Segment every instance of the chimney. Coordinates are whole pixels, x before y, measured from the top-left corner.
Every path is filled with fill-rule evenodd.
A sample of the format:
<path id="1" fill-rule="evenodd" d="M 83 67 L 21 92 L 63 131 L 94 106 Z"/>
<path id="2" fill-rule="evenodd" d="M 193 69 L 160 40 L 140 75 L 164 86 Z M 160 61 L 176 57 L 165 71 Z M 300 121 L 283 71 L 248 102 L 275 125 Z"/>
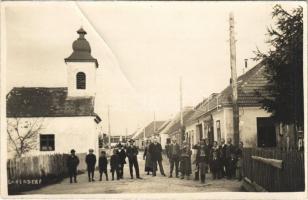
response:
<path id="1" fill-rule="evenodd" d="M 243 75 L 245 73 L 248 67 L 248 59 L 244 59 L 245 65 L 245 67 L 243 69 Z"/>
<path id="2" fill-rule="evenodd" d="M 245 69 L 249 68 L 248 67 L 248 59 L 244 59 L 245 61 Z"/>

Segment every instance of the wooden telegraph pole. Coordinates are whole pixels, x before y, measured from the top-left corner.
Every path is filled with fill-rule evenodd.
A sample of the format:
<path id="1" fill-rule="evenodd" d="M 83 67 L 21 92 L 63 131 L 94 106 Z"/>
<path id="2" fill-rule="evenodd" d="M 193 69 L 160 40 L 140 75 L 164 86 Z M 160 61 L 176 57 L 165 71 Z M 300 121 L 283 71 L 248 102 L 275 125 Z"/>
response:
<path id="1" fill-rule="evenodd" d="M 125 143 L 127 143 L 127 139 L 128 129 L 126 127 L 125 132 Z"/>
<path id="2" fill-rule="evenodd" d="M 153 127 L 154 131 L 154 135 L 157 136 L 155 135 L 156 133 L 156 120 L 155 111 L 154 113 L 154 123 L 153 121 L 154 124 L 153 125 L 154 129 Z"/>
<path id="3" fill-rule="evenodd" d="M 238 100 L 237 81 L 236 61 L 236 47 L 235 42 L 236 42 L 234 34 L 234 18 L 233 13 L 230 13 L 229 17 L 230 29 L 230 60 L 231 72 L 231 76 L 232 84 L 231 82 L 232 88 L 232 95 L 233 115 L 233 125 L 234 141 L 234 145 L 237 146 L 239 145 L 239 113 Z"/>
<path id="4" fill-rule="evenodd" d="M 179 141 L 181 145 L 183 141 L 184 132 L 183 134 L 184 129 L 183 131 L 184 126 L 183 121 L 183 101 L 182 86 L 182 77 L 180 77 L 180 89 L 179 87 L 180 92 L 179 90 L 180 96 L 180 141 Z"/>
<path id="5" fill-rule="evenodd" d="M 111 135 L 110 120 L 110 105 L 108 105 L 108 136 L 109 134 L 108 143 L 110 149 L 111 147 Z"/>

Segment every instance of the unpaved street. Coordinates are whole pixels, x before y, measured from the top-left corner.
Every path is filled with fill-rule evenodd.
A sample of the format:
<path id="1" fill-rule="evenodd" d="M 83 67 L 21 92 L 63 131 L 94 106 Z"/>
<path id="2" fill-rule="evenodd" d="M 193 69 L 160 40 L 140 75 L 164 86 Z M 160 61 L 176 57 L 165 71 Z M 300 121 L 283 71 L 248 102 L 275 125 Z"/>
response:
<path id="1" fill-rule="evenodd" d="M 23 193 L 24 194 L 90 194 L 113 193 L 153 193 L 164 192 L 168 193 L 191 192 L 206 192 L 210 191 L 214 192 L 231 191 L 240 191 L 240 182 L 236 180 L 228 180 L 224 179 L 218 180 L 212 180 L 210 174 L 207 174 L 206 184 L 202 184 L 199 182 L 193 180 L 193 177 L 189 178 L 192 180 L 182 180 L 178 178 L 168 178 L 168 176 L 164 177 L 158 172 L 156 177 L 152 177 L 151 175 L 146 175 L 144 171 L 144 160 L 142 160 L 140 152 L 139 159 L 140 171 L 142 180 L 136 179 L 130 179 L 128 163 L 125 166 L 124 175 L 124 179 L 117 181 L 118 180 L 111 181 L 111 173 L 109 173 L 109 181 L 105 181 L 104 177 L 102 181 L 88 182 L 86 173 L 79 175 L 77 184 L 70 184 L 68 178 L 57 184 L 52 185 L 36 190 Z M 169 164 L 166 158 L 163 162 L 166 175 L 169 175 Z M 99 180 L 99 172 L 96 170 L 95 179 Z"/>

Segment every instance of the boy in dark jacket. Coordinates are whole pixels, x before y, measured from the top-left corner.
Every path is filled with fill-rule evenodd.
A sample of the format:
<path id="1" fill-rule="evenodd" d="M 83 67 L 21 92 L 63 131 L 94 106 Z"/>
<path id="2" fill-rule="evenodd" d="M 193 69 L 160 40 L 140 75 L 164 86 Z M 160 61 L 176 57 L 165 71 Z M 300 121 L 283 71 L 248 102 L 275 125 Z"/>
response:
<path id="1" fill-rule="evenodd" d="M 103 151 L 102 150 L 101 155 L 99 158 L 99 167 L 100 177 L 100 181 L 102 181 L 102 174 L 105 173 L 106 177 L 106 181 L 108 181 L 107 165 L 108 163 L 106 155 L 106 153 L 107 152 Z"/>
<path id="2" fill-rule="evenodd" d="M 77 183 L 77 167 L 79 163 L 79 159 L 75 154 L 75 150 L 73 149 L 71 150 L 71 154 L 68 158 L 67 161 L 67 165 L 70 179 L 70 183 L 72 183 L 72 179 L 74 176 L 74 182 Z"/>
<path id="3" fill-rule="evenodd" d="M 95 181 L 94 178 L 94 173 L 96 161 L 96 157 L 94 153 L 93 155 L 94 150 L 93 149 L 89 149 L 89 153 L 86 157 L 86 161 L 85 159 L 87 166 L 88 176 L 89 182 L 93 181 L 91 182 Z"/>
<path id="4" fill-rule="evenodd" d="M 110 159 L 110 164 L 111 170 L 110 170 L 112 174 L 112 180 L 114 180 L 114 174 L 116 171 L 117 179 L 118 181 L 120 178 L 119 170 L 120 168 L 119 156 L 116 148 L 115 150 L 114 148 L 113 153 L 113 154 Z"/>

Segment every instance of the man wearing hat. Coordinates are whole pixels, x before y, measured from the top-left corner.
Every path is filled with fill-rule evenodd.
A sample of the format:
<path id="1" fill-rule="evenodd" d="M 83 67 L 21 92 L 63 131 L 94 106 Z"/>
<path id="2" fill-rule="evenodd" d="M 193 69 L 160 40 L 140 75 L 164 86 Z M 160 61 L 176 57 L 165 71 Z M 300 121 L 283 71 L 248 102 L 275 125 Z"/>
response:
<path id="1" fill-rule="evenodd" d="M 180 151 L 180 163 L 181 179 L 184 179 L 185 175 L 186 176 L 188 180 L 191 173 L 191 158 L 192 152 L 189 145 L 186 141 L 183 141 L 183 146 Z"/>
<path id="2" fill-rule="evenodd" d="M 75 151 L 73 148 L 71 151 L 71 155 L 68 157 L 67 162 L 68 171 L 70 179 L 70 183 L 72 183 L 72 179 L 74 176 L 74 182 L 77 183 L 77 167 L 79 163 L 79 158 L 75 155 Z"/>
<path id="3" fill-rule="evenodd" d="M 156 176 L 157 167 L 157 163 L 158 163 L 161 175 L 166 176 L 164 172 L 163 166 L 162 163 L 162 147 L 160 143 L 158 143 L 157 138 L 154 138 L 153 143 L 152 142 L 149 146 L 149 152 L 151 156 L 151 159 L 153 167 L 153 172 L 152 176 Z"/>
<path id="4" fill-rule="evenodd" d="M 208 143 L 208 140 L 206 139 L 201 139 L 200 141 L 200 145 L 194 148 L 197 149 L 196 162 L 196 163 L 198 166 L 198 173 L 196 179 L 197 180 L 199 180 L 199 176 L 200 174 L 201 182 L 201 183 L 205 183 L 206 173 L 209 167 L 210 156 L 210 152 L 211 148 L 210 147 L 207 143 Z"/>
<path id="5" fill-rule="evenodd" d="M 175 166 L 175 174 L 178 179 L 178 175 L 179 169 L 178 171 L 179 165 L 180 151 L 180 147 L 178 143 L 176 142 L 176 138 L 173 138 L 172 141 L 171 145 L 170 143 L 167 152 L 167 157 L 169 158 L 170 168 L 170 176 L 169 176 L 171 179 L 173 171 L 173 170 Z"/>
<path id="6" fill-rule="evenodd" d="M 89 149 L 89 154 L 87 155 L 85 160 L 87 165 L 88 177 L 89 182 L 94 181 L 95 181 L 94 178 L 94 173 L 96 161 L 96 157 L 93 153 L 94 151 L 93 149 Z"/>
<path id="7" fill-rule="evenodd" d="M 130 171 L 131 179 L 133 179 L 133 167 L 135 168 L 136 176 L 136 178 L 141 179 L 140 175 L 139 174 L 139 167 L 137 158 L 138 152 L 138 148 L 134 145 L 134 141 L 132 138 L 129 142 L 129 146 L 127 147 L 126 154 L 128 158 L 129 162 L 129 167 Z"/>

